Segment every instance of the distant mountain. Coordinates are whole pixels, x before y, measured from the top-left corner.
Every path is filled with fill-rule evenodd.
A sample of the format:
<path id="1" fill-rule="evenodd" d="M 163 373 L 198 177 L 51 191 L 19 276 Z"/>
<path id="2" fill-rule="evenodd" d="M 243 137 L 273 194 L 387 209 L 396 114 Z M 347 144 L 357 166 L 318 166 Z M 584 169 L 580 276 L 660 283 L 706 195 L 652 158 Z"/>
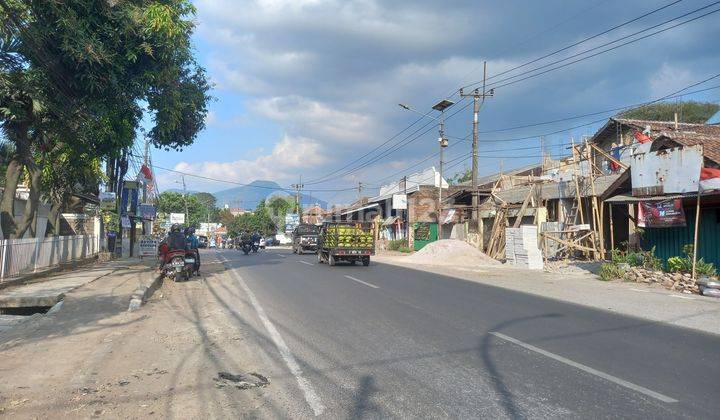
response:
<path id="1" fill-rule="evenodd" d="M 227 205 L 231 208 L 242 208 L 250 210 L 256 208 L 259 203 L 270 196 L 277 195 L 281 195 L 290 196 L 291 194 L 283 189 L 280 185 L 272 181 L 256 180 L 248 185 L 227 189 L 213 193 L 217 200 L 217 206 L 221 208 Z M 301 193 L 301 203 L 304 207 L 317 204 L 324 208 L 328 206 L 327 202 L 318 199 Z"/>

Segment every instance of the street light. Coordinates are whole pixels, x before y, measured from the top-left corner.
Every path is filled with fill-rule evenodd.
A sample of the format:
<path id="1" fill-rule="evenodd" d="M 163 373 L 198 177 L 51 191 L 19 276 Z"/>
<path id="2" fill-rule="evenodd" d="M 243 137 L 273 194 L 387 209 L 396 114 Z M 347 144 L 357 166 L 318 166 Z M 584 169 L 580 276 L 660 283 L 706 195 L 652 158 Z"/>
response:
<path id="1" fill-rule="evenodd" d="M 442 239 L 442 192 L 443 172 L 444 148 L 448 147 L 448 139 L 444 137 L 444 111 L 448 108 L 455 104 L 454 102 L 447 99 L 444 99 L 432 106 L 432 109 L 440 112 L 440 116 L 439 118 L 431 116 L 428 112 L 424 114 L 405 104 L 397 104 L 402 108 L 439 122 L 439 136 L 438 140 L 440 148 L 440 156 L 439 169 L 440 177 L 438 189 L 438 208 L 436 214 L 437 214 L 438 232 L 438 239 Z"/>

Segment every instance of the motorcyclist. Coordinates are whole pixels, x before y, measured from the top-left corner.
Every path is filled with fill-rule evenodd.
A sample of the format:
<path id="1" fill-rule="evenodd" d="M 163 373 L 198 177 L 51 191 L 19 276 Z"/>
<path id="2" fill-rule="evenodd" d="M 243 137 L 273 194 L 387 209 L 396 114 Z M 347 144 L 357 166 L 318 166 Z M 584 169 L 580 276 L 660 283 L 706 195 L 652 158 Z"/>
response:
<path id="1" fill-rule="evenodd" d="M 186 248 L 194 252 L 195 256 L 195 271 L 199 271 L 200 266 L 199 245 L 199 240 L 195 233 L 195 227 L 190 227 L 186 229 Z"/>
<path id="2" fill-rule="evenodd" d="M 171 251 L 179 250 L 183 250 L 186 248 L 185 237 L 182 231 L 182 226 L 179 224 L 173 224 L 168 234 L 159 245 L 160 263 L 159 270 L 165 263 L 166 254 Z"/>

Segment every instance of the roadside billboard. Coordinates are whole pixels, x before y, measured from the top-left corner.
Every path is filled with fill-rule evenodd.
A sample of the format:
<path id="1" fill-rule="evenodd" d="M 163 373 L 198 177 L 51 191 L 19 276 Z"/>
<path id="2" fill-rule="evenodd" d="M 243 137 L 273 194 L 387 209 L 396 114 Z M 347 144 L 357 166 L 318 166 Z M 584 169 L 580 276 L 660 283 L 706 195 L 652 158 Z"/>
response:
<path id="1" fill-rule="evenodd" d="M 638 226 L 652 228 L 677 227 L 682 227 L 686 226 L 686 219 L 681 198 L 671 200 L 656 202 L 640 202 L 638 209 Z"/>
<path id="2" fill-rule="evenodd" d="M 170 213 L 170 215 L 169 219 L 171 224 L 176 224 L 176 223 L 180 224 L 184 224 L 185 222 L 185 214 L 183 213 Z"/>
<path id="3" fill-rule="evenodd" d="M 295 213 L 291 213 L 293 214 L 286 214 L 285 219 L 285 232 L 288 233 L 293 231 L 299 224 L 300 218 L 299 214 Z"/>

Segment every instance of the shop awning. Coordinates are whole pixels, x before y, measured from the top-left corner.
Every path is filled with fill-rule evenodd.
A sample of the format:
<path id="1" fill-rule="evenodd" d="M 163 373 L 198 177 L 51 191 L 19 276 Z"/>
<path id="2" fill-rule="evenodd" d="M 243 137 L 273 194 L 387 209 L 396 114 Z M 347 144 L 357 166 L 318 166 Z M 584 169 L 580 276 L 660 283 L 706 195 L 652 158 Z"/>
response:
<path id="1" fill-rule="evenodd" d="M 393 224 L 398 220 L 399 220 L 399 217 L 395 216 L 390 216 L 392 217 L 389 217 L 383 221 L 383 226 L 389 226 Z"/>
<path id="2" fill-rule="evenodd" d="M 358 212 L 372 208 L 378 207 L 379 205 L 378 203 L 374 203 L 372 204 L 360 207 L 356 209 L 349 210 L 341 213 L 341 215 L 346 215 Z"/>

